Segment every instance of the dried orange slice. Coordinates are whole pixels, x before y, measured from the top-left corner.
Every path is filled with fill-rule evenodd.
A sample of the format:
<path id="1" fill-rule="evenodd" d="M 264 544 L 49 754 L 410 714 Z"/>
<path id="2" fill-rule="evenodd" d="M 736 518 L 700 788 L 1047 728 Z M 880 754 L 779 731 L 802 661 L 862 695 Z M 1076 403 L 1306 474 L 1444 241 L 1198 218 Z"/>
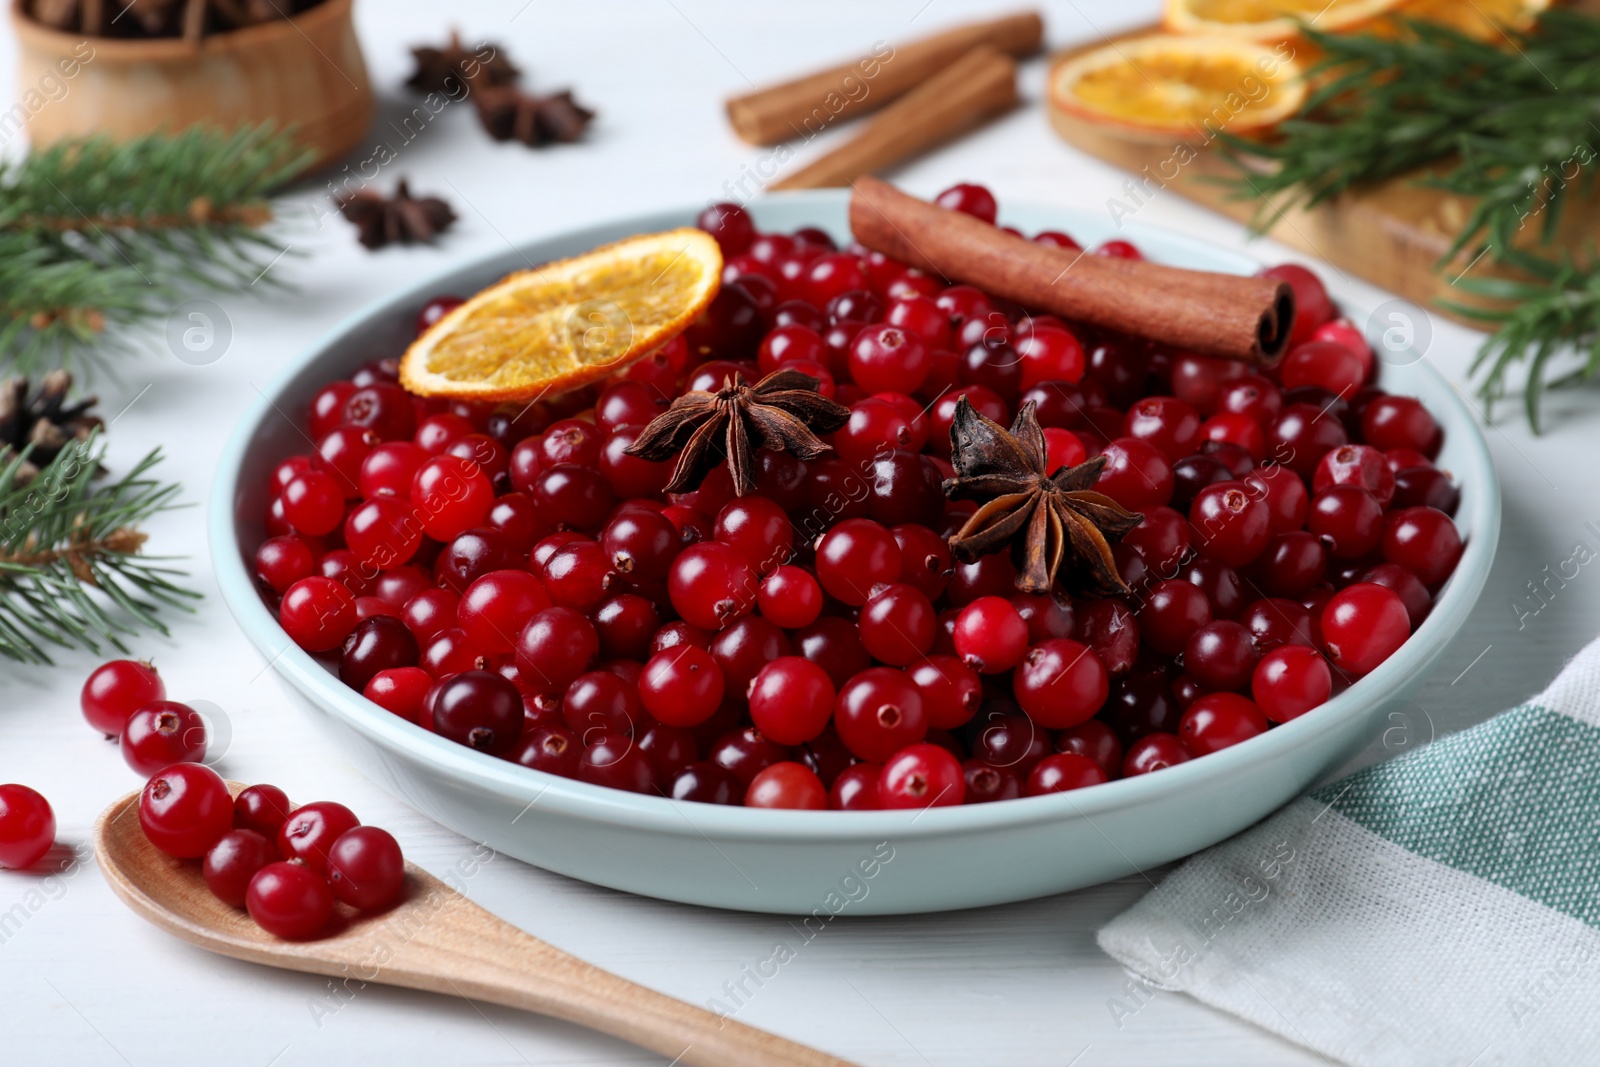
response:
<path id="1" fill-rule="evenodd" d="M 1307 95 L 1299 66 L 1269 45 L 1234 38 L 1154 35 L 1112 43 L 1070 59 L 1053 70 L 1050 85 L 1050 101 L 1061 112 L 1112 128 L 1129 139 L 1210 141 L 1220 131 L 1243 134 L 1269 127 L 1297 112 Z"/>
<path id="2" fill-rule="evenodd" d="M 1502 41 L 1506 29 L 1526 30 L 1531 27 L 1539 14 L 1550 7 L 1550 0 L 1472 0 L 1471 4 L 1459 0 L 1409 0 L 1394 13 L 1396 20 L 1406 18 L 1439 23 L 1452 27 L 1467 35 L 1486 42 Z"/>
<path id="3" fill-rule="evenodd" d="M 1397 8 L 1405 0 L 1166 0 L 1164 23 L 1169 30 L 1189 34 L 1222 34 L 1262 41 L 1288 40 L 1298 35 L 1302 23 L 1329 33 L 1351 31 Z"/>
<path id="4" fill-rule="evenodd" d="M 723 258 L 713 237 L 699 229 L 684 228 L 661 233 L 635 236 L 575 257 L 514 273 L 447 314 L 409 347 L 399 368 L 403 386 L 417 395 L 491 401 L 529 400 L 546 393 L 563 392 L 608 375 L 649 353 L 687 327 L 718 293 Z"/>

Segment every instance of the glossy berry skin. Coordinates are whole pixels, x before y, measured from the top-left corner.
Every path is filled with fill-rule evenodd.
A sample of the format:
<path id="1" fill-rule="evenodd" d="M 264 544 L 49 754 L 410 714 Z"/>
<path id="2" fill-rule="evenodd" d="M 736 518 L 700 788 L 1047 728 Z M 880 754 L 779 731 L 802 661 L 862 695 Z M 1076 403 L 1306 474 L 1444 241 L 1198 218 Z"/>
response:
<path id="1" fill-rule="evenodd" d="M 1295 346 L 1285 355 L 1277 370 L 1286 390 L 1304 386 L 1315 386 L 1337 396 L 1351 396 L 1359 389 L 1366 375 L 1366 365 L 1357 354 L 1344 346 L 1331 342 L 1314 340 Z"/>
<path id="2" fill-rule="evenodd" d="M 282 493 L 284 516 L 298 533 L 319 536 L 332 532 L 343 521 L 345 495 L 334 476 L 320 470 L 312 469 L 303 472 L 290 481 Z"/>
<path id="3" fill-rule="evenodd" d="M 829 788 L 828 806 L 830 810 L 843 811 L 856 811 L 879 810 L 877 784 L 881 766 L 875 763 L 859 762 L 847 767 L 838 774 Z"/>
<path id="4" fill-rule="evenodd" d="M 997 216 L 997 202 L 992 193 L 984 186 L 972 183 L 960 183 L 946 189 L 936 197 L 934 202 L 940 207 L 970 215 L 990 224 L 995 224 Z"/>
<path id="5" fill-rule="evenodd" d="M 756 235 L 754 222 L 744 208 L 732 203 L 715 203 L 702 210 L 696 221 L 696 226 L 711 235 L 719 246 L 725 259 L 746 252 Z"/>
<path id="6" fill-rule="evenodd" d="M 892 390 L 915 392 L 927 377 L 931 361 L 927 347 L 919 336 L 892 324 L 881 323 L 867 326 L 858 333 L 848 351 L 848 363 L 851 376 L 855 383 L 869 394 Z"/>
<path id="7" fill-rule="evenodd" d="M 1177 734 L 1157 732 L 1149 734 L 1130 745 L 1124 758 L 1122 775 L 1126 778 L 1157 771 L 1188 761 L 1192 757 Z"/>
<path id="8" fill-rule="evenodd" d="M 963 804 L 971 804 L 1016 799 L 1022 795 L 1022 787 L 1018 776 L 1010 770 L 993 766 L 978 760 L 968 760 L 961 764 L 966 787 Z"/>
<path id="9" fill-rule="evenodd" d="M 1383 453 L 1367 445 L 1345 445 L 1330 451 L 1322 457 L 1314 474 L 1312 489 L 1319 494 L 1334 485 L 1354 485 L 1371 493 L 1381 507 L 1387 508 L 1394 495 L 1395 487 L 1394 473 Z"/>
<path id="10" fill-rule="evenodd" d="M 1257 657 L 1251 632 L 1238 622 L 1217 620 L 1200 627 L 1189 637 L 1184 654 L 1184 669 L 1204 690 L 1240 690 L 1249 685 Z"/>
<path id="11" fill-rule="evenodd" d="M 165 699 L 165 686 L 153 665 L 147 662 L 128 660 L 113 660 L 98 666 L 87 678 L 80 693 L 80 707 L 85 718 L 94 729 L 109 736 L 119 736 L 129 717 L 141 707 Z"/>
<path id="12" fill-rule="evenodd" d="M 1449 516 L 1431 507 L 1412 507 L 1391 513 L 1388 517 L 1382 533 L 1382 551 L 1386 561 L 1404 567 L 1416 575 L 1427 586 L 1437 586 L 1452 574 L 1463 552 L 1463 545 L 1458 531 Z"/>
<path id="13" fill-rule="evenodd" d="M 533 616 L 551 606 L 551 598 L 537 577 L 527 571 L 508 569 L 492 571 L 476 579 L 461 598 L 456 610 L 457 623 L 476 646 L 489 653 L 497 654 L 513 651 L 517 637 Z"/>
<path id="14" fill-rule="evenodd" d="M 965 798 L 966 782 L 960 762 L 948 751 L 936 744 L 921 743 L 908 746 L 893 755 L 884 763 L 879 775 L 877 793 L 879 806 L 885 809 L 909 809 L 960 805 Z"/>
<path id="15" fill-rule="evenodd" d="M 656 791 L 656 774 L 647 757 L 630 739 L 607 735 L 599 738 L 585 749 L 578 762 L 577 779 L 588 783 L 631 792 L 652 793 Z"/>
<path id="16" fill-rule="evenodd" d="M 328 851 L 336 840 L 346 832 L 360 825 L 359 820 L 348 807 L 333 801 L 320 801 L 304 805 L 294 810 L 280 828 L 276 841 L 278 853 L 286 860 L 296 860 L 321 876 L 326 874 Z"/>
<path id="17" fill-rule="evenodd" d="M 435 540 L 448 542 L 467 530 L 482 525 L 493 503 L 494 491 L 489 478 L 476 463 L 448 454 L 431 457 L 417 469 L 410 488 L 410 503 L 415 506 L 417 518 L 426 534 Z"/>
<path id="18" fill-rule="evenodd" d="M 360 826 L 347 831 L 336 840 L 328 852 L 328 884 L 339 901 L 366 912 L 379 911 L 392 905 L 403 895 L 405 878 L 404 859 L 399 845 L 391 834 L 377 827 Z"/>
<path id="19" fill-rule="evenodd" d="M 1384 528 L 1383 511 L 1377 500 L 1366 490 L 1353 485 L 1331 485 L 1313 500 L 1306 528 L 1321 539 L 1332 556 L 1339 560 L 1364 558 L 1378 547 Z"/>
<path id="20" fill-rule="evenodd" d="M 564 692 L 570 683 L 586 670 L 599 651 L 599 637 L 592 623 L 580 613 L 568 607 L 552 607 L 536 613 L 521 631 L 516 648 L 516 663 L 524 680 L 537 691 L 554 695 Z"/>
<path id="21" fill-rule="evenodd" d="M 1239 743 L 1265 732 L 1268 726 L 1266 717 L 1252 701 L 1235 693 L 1212 693 L 1199 698 L 1186 709 L 1179 727 L 1179 735 L 1185 748 L 1194 756 L 1205 755 Z"/>
<path id="22" fill-rule="evenodd" d="M 1358 582 L 1334 594 L 1324 608 L 1321 617 L 1321 631 L 1324 647 L 1334 665 L 1357 675 L 1369 673 L 1396 651 L 1410 634 L 1409 618 L 1404 603 L 1393 590 L 1375 584 Z"/>
<path id="23" fill-rule="evenodd" d="M 807 626 L 816 621 L 823 607 L 823 596 L 821 587 L 812 573 L 799 566 L 785 565 L 778 567 L 763 580 L 757 595 L 757 607 L 763 617 L 786 629 L 795 629 Z"/>
<path id="24" fill-rule="evenodd" d="M 744 786 L 731 771 L 707 761 L 695 761 L 680 769 L 673 777 L 663 792 L 671 799 L 725 805 L 733 805 L 739 802 L 744 793 Z"/>
<path id="25" fill-rule="evenodd" d="M 425 700 L 432 708 L 433 730 L 442 736 L 490 755 L 503 755 L 515 745 L 523 725 L 523 705 L 521 696 L 514 684 L 499 674 L 481 670 L 471 670 L 444 679 Z"/>
<path id="26" fill-rule="evenodd" d="M 162 700 L 146 705 L 129 717 L 122 730 L 119 747 L 125 761 L 134 772 L 146 778 L 170 765 L 180 763 L 198 763 L 204 760 L 207 747 L 207 732 L 204 720 L 193 708 L 179 702 Z"/>
<path id="27" fill-rule="evenodd" d="M 760 583 L 756 570 L 744 555 L 729 546 L 716 542 L 703 542 L 684 549 L 673 562 L 668 579 L 668 592 L 673 606 L 684 621 L 713 633 L 753 609 Z"/>
<path id="28" fill-rule="evenodd" d="M 1172 497 L 1175 482 L 1171 463 L 1160 449 L 1147 441 L 1122 436 L 1111 441 L 1104 448 L 1107 463 L 1095 488 L 1104 493 L 1129 510 L 1138 511 L 1167 504 Z"/>
<path id="29" fill-rule="evenodd" d="M 1431 458 L 1437 455 L 1442 439 L 1442 431 L 1431 415 L 1417 399 L 1383 394 L 1368 404 L 1362 413 L 1361 421 L 1362 435 L 1367 444 L 1384 451 L 1401 448 L 1412 449 Z"/>
<path id="30" fill-rule="evenodd" d="M 968 723 L 981 707 L 983 687 L 978 674 L 956 657 L 949 655 L 933 655 L 907 668 L 907 672 L 921 694 L 930 727 L 935 729 L 954 730 Z"/>
<path id="31" fill-rule="evenodd" d="M 1404 566 L 1386 562 L 1369 569 L 1358 580 L 1388 587 L 1399 595 L 1406 608 L 1413 633 L 1431 611 L 1433 598 L 1419 577 Z"/>
<path id="32" fill-rule="evenodd" d="M 1271 535 L 1271 517 L 1267 505 L 1255 496 L 1244 482 L 1228 481 L 1207 486 L 1199 492 L 1189 512 L 1190 523 L 1195 532 L 1195 543 L 1202 553 L 1231 567 L 1241 567 L 1255 559 L 1265 547 Z"/>
<path id="33" fill-rule="evenodd" d="M 1184 650 L 1191 635 L 1202 626 L 1211 621 L 1212 611 L 1205 595 L 1197 586 L 1177 578 L 1161 581 L 1152 588 L 1138 614 L 1141 637 L 1151 649 L 1165 656 L 1176 656 Z"/>
<path id="34" fill-rule="evenodd" d="M 1280 534 L 1300 530 L 1304 525 L 1309 509 L 1309 494 L 1303 481 L 1291 468 L 1275 464 L 1249 472 L 1242 480 L 1252 493 L 1265 502 L 1268 508 L 1272 534 Z"/>
<path id="35" fill-rule="evenodd" d="M 238 828 L 252 830 L 266 837 L 270 842 L 275 841 L 282 826 L 290 814 L 291 805 L 287 796 L 281 788 L 268 784 L 257 784 L 245 788 L 234 800 L 234 810 L 233 825 Z"/>
<path id="36" fill-rule="evenodd" d="M 826 810 L 828 794 L 822 782 L 814 772 L 798 762 L 784 761 L 767 766 L 754 776 L 745 793 L 744 806 L 757 808 L 803 810 Z"/>
<path id="37" fill-rule="evenodd" d="M 178 763 L 149 778 L 141 794 L 139 806 L 140 825 L 152 845 L 168 855 L 182 859 L 202 857 L 233 825 L 234 802 L 224 781 L 211 769 L 197 763 Z"/>
<path id="38" fill-rule="evenodd" d="M 872 520 L 856 518 L 837 523 L 822 536 L 816 549 L 816 575 L 824 590 L 843 603 L 858 607 L 865 604 L 875 586 L 896 581 L 902 562 L 898 544 L 890 530 Z"/>
<path id="39" fill-rule="evenodd" d="M 1109 692 L 1109 678 L 1099 657 L 1086 645 L 1071 639 L 1054 639 L 1029 648 L 1013 679 L 1013 691 L 1022 710 L 1037 724 L 1048 729 L 1063 729 L 1078 725 L 1092 717 L 1105 702 Z"/>
<path id="40" fill-rule="evenodd" d="M 281 594 L 297 581 L 314 573 L 315 559 L 313 551 L 304 540 L 295 536 L 280 536 L 267 539 L 257 550 L 255 560 L 257 577 L 275 593 Z"/>
<path id="41" fill-rule="evenodd" d="M 1037 796 L 1068 791 L 1104 783 L 1109 780 L 1105 769 L 1095 760 L 1083 755 L 1072 753 L 1057 753 L 1040 761 L 1029 774 L 1025 788 L 1027 796 Z"/>
<path id="42" fill-rule="evenodd" d="M 246 907 L 252 919 L 267 932 L 283 940 L 299 941 L 317 938 L 327 926 L 334 910 L 335 898 L 325 878 L 318 872 L 298 863 L 280 861 L 261 868 L 252 879 L 246 893 Z"/>
<path id="43" fill-rule="evenodd" d="M 1027 624 L 1009 600 L 995 596 L 985 596 L 977 599 L 963 607 L 956 619 L 953 637 L 957 654 L 966 665 L 982 674 L 1002 673 L 1016 667 L 1028 650 L 1029 633 Z"/>
<path id="44" fill-rule="evenodd" d="M 1098 719 L 1091 719 L 1083 723 L 1058 733 L 1055 740 L 1055 750 L 1059 753 L 1069 753 L 1090 758 L 1098 764 L 1109 778 L 1120 774 L 1123 755 L 1123 746 L 1115 731 L 1106 723 Z"/>
<path id="45" fill-rule="evenodd" d="M 1324 658 L 1317 650 L 1300 645 L 1285 645 L 1267 653 L 1255 668 L 1251 692 L 1256 704 L 1269 720 L 1280 723 L 1286 722 L 1326 702 L 1332 694 L 1332 674 Z"/>
<path id="46" fill-rule="evenodd" d="M 420 652 L 419 645 L 415 636 L 402 620 L 396 616 L 379 614 L 365 619 L 357 625 L 345 643 L 341 656 L 339 672 L 341 681 L 352 688 L 363 691 L 374 676 L 383 671 L 416 666 Z"/>
<path id="47" fill-rule="evenodd" d="M 921 741 L 928 730 L 926 714 L 918 688 L 903 672 L 889 668 L 875 667 L 859 672 L 839 689 L 834 711 L 834 725 L 842 742 L 858 759 L 881 763 L 903 748 Z"/>
<path id="48" fill-rule="evenodd" d="M 248 887 L 255 874 L 266 865 L 278 861 L 279 857 L 271 841 L 260 833 L 249 829 L 233 829 L 224 834 L 205 854 L 202 873 L 208 887 L 218 899 L 235 908 L 245 908 Z"/>
<path id="49" fill-rule="evenodd" d="M 707 721 L 721 704 L 724 696 L 724 678 L 722 670 L 709 652 L 690 645 L 678 645 L 657 653 L 646 663 L 639 681 L 639 696 L 646 710 L 659 721 L 671 726 L 688 727 Z"/>
<path id="50" fill-rule="evenodd" d="M 783 745 L 798 745 L 820 736 L 832 717 L 836 693 L 832 680 L 820 666 L 801 656 L 782 656 L 765 665 L 751 682 L 748 696 L 750 715 L 755 727 L 772 740 Z"/>
<path id="51" fill-rule="evenodd" d="M 894 583 L 879 588 L 863 606 L 857 625 L 864 646 L 874 658 L 889 665 L 903 667 L 920 659 L 932 649 L 936 633 L 936 611 L 927 596 L 914 586 L 904 583 Z"/>
<path id="52" fill-rule="evenodd" d="M 340 646 L 358 621 L 354 596 L 340 583 L 321 576 L 311 576 L 298 581 L 286 591 L 279 607 L 279 622 L 290 638 L 305 651 L 324 652 Z"/>
<path id="53" fill-rule="evenodd" d="M 43 858 L 54 844 L 56 823 L 51 807 L 43 796 L 29 787 L 18 784 L 2 784 L 0 788 L 0 868 L 18 870 L 30 867 Z"/>

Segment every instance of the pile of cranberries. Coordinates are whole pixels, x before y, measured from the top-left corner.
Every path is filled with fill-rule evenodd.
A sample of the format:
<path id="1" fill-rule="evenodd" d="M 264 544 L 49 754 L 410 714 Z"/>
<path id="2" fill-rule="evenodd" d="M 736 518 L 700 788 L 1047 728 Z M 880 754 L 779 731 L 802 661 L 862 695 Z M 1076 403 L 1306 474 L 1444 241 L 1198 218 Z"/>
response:
<path id="1" fill-rule="evenodd" d="M 244 908 L 258 925 L 280 939 L 307 940 L 327 933 L 339 901 L 359 912 L 377 912 L 392 906 L 404 893 L 405 872 L 402 852 L 392 835 L 377 827 L 363 826 L 347 806 L 325 800 L 293 808 L 281 788 L 264 784 L 246 787 L 235 798 L 217 773 L 198 763 L 177 763 L 152 776 L 141 793 L 138 812 L 141 828 L 154 847 L 176 859 L 201 860 L 204 880 L 216 898 L 235 908 Z"/>
<path id="2" fill-rule="evenodd" d="M 1377 389 L 1373 353 L 1307 269 L 1287 265 L 1266 272 L 1294 287 L 1300 311 L 1291 352 L 1270 372 L 1082 327 L 934 277 L 859 247 L 840 250 L 822 230 L 759 234 L 744 209 L 723 203 L 700 216 L 725 253 L 724 287 L 689 331 L 603 384 L 520 408 L 421 399 L 397 385 L 394 359 L 377 360 L 315 394 L 306 421 L 315 449 L 274 469 L 256 569 L 286 631 L 302 648 L 335 661 L 342 680 L 394 714 L 484 753 L 587 782 L 686 800 L 778 808 L 879 809 L 980 802 L 1061 791 L 1152 771 L 1236 744 L 1310 710 L 1391 655 L 1423 618 L 1460 557 L 1455 485 L 1433 465 L 1442 432 L 1419 401 Z M 1033 403 L 1055 467 L 1106 456 L 1099 488 L 1145 519 L 1114 551 L 1130 595 L 1094 599 L 1018 594 L 1008 553 L 954 563 L 946 542 L 975 506 L 945 499 L 952 415 L 959 396 L 1002 425 Z M 725 466 L 690 493 L 663 494 L 672 468 L 627 454 L 644 426 L 685 390 L 715 390 L 736 373 L 751 382 L 781 367 L 801 369 L 851 412 L 820 461 L 761 450 L 757 493 L 737 497 Z M 993 223 L 995 199 L 981 186 L 958 185 L 938 201 Z M 440 297 L 421 310 L 420 330 L 460 301 Z M 1114 240 L 1095 253 L 1137 258 L 1135 246 Z M 1043 232 L 1033 240 L 1075 249 L 1067 234 Z"/>

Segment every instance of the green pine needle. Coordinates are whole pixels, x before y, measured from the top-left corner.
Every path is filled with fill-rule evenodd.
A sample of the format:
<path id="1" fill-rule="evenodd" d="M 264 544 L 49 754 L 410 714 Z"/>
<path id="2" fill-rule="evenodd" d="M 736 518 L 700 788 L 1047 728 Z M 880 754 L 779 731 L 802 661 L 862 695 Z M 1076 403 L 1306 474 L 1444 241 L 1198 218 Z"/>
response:
<path id="1" fill-rule="evenodd" d="M 151 135 L 118 145 L 102 137 L 59 143 L 0 167 L 0 363 L 29 374 L 50 366 L 102 363 L 105 356 L 134 348 L 128 328 L 154 322 L 172 306 L 184 289 L 241 290 L 253 284 L 285 248 L 262 228 L 273 216 L 268 194 L 303 168 L 309 157 L 290 135 L 261 126 L 228 131 L 197 127 L 172 135 Z"/>
<path id="2" fill-rule="evenodd" d="M 167 633 L 159 612 L 174 608 L 189 610 L 197 594 L 176 583 L 184 573 L 140 552 L 144 539 L 137 527 L 156 513 L 172 508 L 180 488 L 151 479 L 150 472 L 161 456 L 153 451 L 122 479 L 110 484 L 96 484 L 104 449 L 97 435 L 70 443 L 26 485 L 16 484 L 26 451 L 0 467 L 0 655 L 16 661 L 50 664 L 49 648 L 84 648 L 97 653 L 106 645 L 127 654 L 125 637 L 146 629 Z"/>
<path id="3" fill-rule="evenodd" d="M 1325 56 L 1312 75 L 1320 84 L 1299 117 L 1283 124 L 1275 141 L 1257 142 L 1223 135 L 1226 153 L 1246 172 L 1237 182 L 1238 195 L 1315 206 L 1350 190 L 1423 169 L 1430 173 L 1421 183 L 1473 199 L 1476 206 L 1440 263 L 1441 268 L 1460 254 L 1488 256 L 1524 270 L 1532 281 L 1462 280 L 1456 284 L 1466 293 L 1515 301 L 1510 311 L 1444 305 L 1497 328 L 1478 353 L 1473 370 L 1485 370 L 1480 392 L 1488 404 L 1504 395 L 1506 374 L 1513 364 L 1528 359 L 1527 412 L 1536 429 L 1543 390 L 1600 376 L 1596 334 L 1600 260 L 1549 259 L 1517 249 L 1516 239 L 1530 225 L 1543 243 L 1554 238 L 1566 201 L 1595 190 L 1600 139 L 1600 18 L 1558 9 L 1545 12 L 1529 33 L 1514 34 L 1503 49 L 1434 24 L 1410 22 L 1410 37 L 1338 36 L 1306 31 Z M 1577 348 L 1590 354 L 1580 371 L 1549 382 L 1547 376 L 1556 357 Z M 1272 221 L 1264 209 L 1258 225 Z"/>

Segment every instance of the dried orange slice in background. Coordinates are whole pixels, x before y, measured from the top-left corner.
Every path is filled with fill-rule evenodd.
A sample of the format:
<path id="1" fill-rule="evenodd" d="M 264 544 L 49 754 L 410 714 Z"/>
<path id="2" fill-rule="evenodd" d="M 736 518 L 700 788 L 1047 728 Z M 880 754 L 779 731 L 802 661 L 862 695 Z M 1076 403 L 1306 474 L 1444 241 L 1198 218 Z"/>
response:
<path id="1" fill-rule="evenodd" d="M 1269 45 L 1235 38 L 1154 35 L 1118 41 L 1068 60 L 1053 71 L 1049 88 L 1051 102 L 1059 112 L 1109 127 L 1132 140 L 1208 140 L 1218 132 L 1243 134 L 1269 127 L 1297 112 L 1307 96 L 1299 66 Z"/>
<path id="2" fill-rule="evenodd" d="M 723 259 L 714 238 L 700 229 L 684 228 L 661 233 L 635 236 L 572 258 L 514 273 L 447 314 L 409 347 L 400 365 L 401 383 L 413 394 L 487 401 L 525 400 L 578 387 L 611 374 L 654 350 L 687 327 L 718 293 Z"/>
<path id="3" fill-rule="evenodd" d="M 1263 41 L 1287 40 L 1298 35 L 1302 22 L 1324 32 L 1344 32 L 1353 30 L 1400 6 L 1405 0 L 1166 0 L 1164 23 L 1169 30 L 1189 34 L 1222 34 Z M 1467 5 L 1466 0 L 1443 0 L 1447 4 Z"/>
<path id="4" fill-rule="evenodd" d="M 1440 23 L 1482 41 L 1495 42 L 1504 39 L 1504 29 L 1524 30 L 1531 27 L 1539 14 L 1551 6 L 1550 0 L 1456 0 L 1409 0 L 1394 12 L 1394 22 L 1407 18 Z"/>

